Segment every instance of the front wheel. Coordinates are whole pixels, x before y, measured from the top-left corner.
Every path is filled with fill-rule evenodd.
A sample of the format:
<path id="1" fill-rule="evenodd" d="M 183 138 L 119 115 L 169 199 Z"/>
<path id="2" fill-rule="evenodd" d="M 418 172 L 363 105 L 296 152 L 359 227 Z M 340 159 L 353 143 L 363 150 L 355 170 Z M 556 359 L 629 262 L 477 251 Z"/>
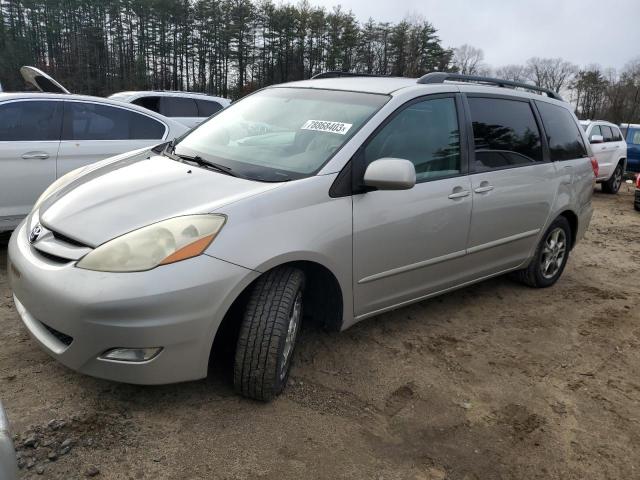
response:
<path id="1" fill-rule="evenodd" d="M 290 369 L 292 358 L 302 319 L 303 295 L 305 276 L 301 270 L 291 267 L 280 267 L 264 274 L 255 284 L 248 300 L 241 325 L 235 354 L 234 377 L 234 387 L 237 392 L 246 397 L 263 401 L 269 401 L 279 394 L 285 387 Z"/>
<path id="2" fill-rule="evenodd" d="M 617 194 L 619 190 L 622 183 L 623 177 L 623 168 L 622 164 L 618 164 L 615 169 L 611 177 L 606 181 L 602 183 L 602 191 L 606 193 L 613 194 Z"/>
<path id="3" fill-rule="evenodd" d="M 537 288 L 544 288 L 553 285 L 560 277 L 566 265 L 568 258 L 571 245 L 571 228 L 568 221 L 564 216 L 559 216 L 546 231 L 536 249 L 534 257 L 527 268 L 515 272 L 516 278 L 523 283 L 529 286 Z"/>

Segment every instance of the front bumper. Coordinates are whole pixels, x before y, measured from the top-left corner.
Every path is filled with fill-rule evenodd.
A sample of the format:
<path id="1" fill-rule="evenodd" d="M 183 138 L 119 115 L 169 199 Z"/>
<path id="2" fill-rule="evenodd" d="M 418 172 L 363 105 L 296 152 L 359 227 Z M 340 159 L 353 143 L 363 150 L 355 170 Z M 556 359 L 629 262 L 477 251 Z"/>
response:
<path id="1" fill-rule="evenodd" d="M 128 273 L 113 273 L 97 272 L 75 268 L 75 262 L 61 264 L 47 259 L 32 248 L 28 242 L 24 222 L 12 235 L 9 245 L 9 277 L 17 310 L 31 335 L 50 355 L 65 365 L 84 374 L 122 382 L 140 384 L 163 384 L 198 379 L 206 376 L 210 351 L 216 331 L 232 302 L 248 284 L 259 276 L 257 272 L 205 255 L 142 272 Z M 127 362 L 98 359 L 107 350 L 118 347 L 129 348 L 162 347 L 162 351 L 154 358 L 145 362 Z"/>

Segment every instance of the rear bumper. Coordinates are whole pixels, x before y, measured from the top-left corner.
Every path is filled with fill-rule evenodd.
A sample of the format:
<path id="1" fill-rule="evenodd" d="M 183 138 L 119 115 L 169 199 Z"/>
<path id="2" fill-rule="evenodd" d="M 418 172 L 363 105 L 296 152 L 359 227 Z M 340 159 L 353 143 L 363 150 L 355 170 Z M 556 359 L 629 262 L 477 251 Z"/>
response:
<path id="1" fill-rule="evenodd" d="M 640 211 L 640 189 L 636 189 L 635 191 L 634 206 L 636 210 Z"/>
<path id="2" fill-rule="evenodd" d="M 18 478 L 17 470 L 16 456 L 10 432 L 8 420 L 2 405 L 0 402 L 0 479 L 14 480 Z"/>
<path id="3" fill-rule="evenodd" d="M 204 255 L 144 272 L 126 273 L 106 273 L 79 269 L 72 263 L 62 264 L 54 263 L 36 252 L 27 241 L 24 223 L 12 235 L 9 245 L 9 277 L 18 313 L 31 335 L 47 353 L 65 365 L 82 373 L 102 378 L 136 384 L 162 384 L 198 379 L 206 376 L 210 351 L 217 328 L 234 299 L 259 273 Z M 113 348 L 148 348 L 161 347 L 162 351 L 155 357 L 145 362 L 127 362 L 101 359 L 101 354 Z"/>

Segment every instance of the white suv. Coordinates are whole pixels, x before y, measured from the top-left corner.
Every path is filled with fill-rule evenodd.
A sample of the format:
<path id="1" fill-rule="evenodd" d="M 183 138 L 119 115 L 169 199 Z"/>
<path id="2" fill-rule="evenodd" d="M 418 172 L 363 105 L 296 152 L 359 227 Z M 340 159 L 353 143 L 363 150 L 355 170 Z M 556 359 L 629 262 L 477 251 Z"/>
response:
<path id="1" fill-rule="evenodd" d="M 620 188 L 626 166 L 627 156 L 627 145 L 622 135 L 618 126 L 610 122 L 597 120 L 592 121 L 588 120 L 579 122 L 587 135 L 593 152 L 597 160 L 599 169 L 598 170 L 597 182 L 602 184 L 602 190 L 606 193 L 616 194 Z"/>
<path id="2" fill-rule="evenodd" d="M 138 105 L 173 119 L 191 128 L 197 126 L 209 117 L 226 107 L 232 102 L 228 99 L 199 93 L 164 91 L 130 91 L 112 94 L 109 98 L 115 100 Z"/>

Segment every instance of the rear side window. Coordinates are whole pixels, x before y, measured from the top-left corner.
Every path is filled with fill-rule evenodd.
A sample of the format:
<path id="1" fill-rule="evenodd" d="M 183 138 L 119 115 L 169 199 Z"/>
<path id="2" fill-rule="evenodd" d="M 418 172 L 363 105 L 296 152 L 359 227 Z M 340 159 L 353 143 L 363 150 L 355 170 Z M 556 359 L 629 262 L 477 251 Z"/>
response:
<path id="1" fill-rule="evenodd" d="M 461 173 L 460 137 L 455 100 L 451 98 L 437 98 L 414 103 L 405 108 L 380 130 L 365 148 L 364 153 L 366 165 L 380 158 L 390 157 L 409 160 L 415 165 L 417 182 L 436 178 L 455 175 Z"/>
<path id="2" fill-rule="evenodd" d="M 640 145 L 640 129 L 629 129 L 628 142 L 635 145 Z"/>
<path id="3" fill-rule="evenodd" d="M 475 171 L 484 171 L 509 167 L 530 165 L 535 162 L 543 161 L 541 138 L 537 124 L 529 102 L 494 98 L 476 97 L 469 97 L 468 101 L 471 113 L 475 146 Z"/>
<path id="4" fill-rule="evenodd" d="M 605 142 L 609 142 L 613 141 L 613 135 L 612 130 L 609 126 L 601 125 L 601 130 L 603 133 L 604 140 Z"/>
<path id="5" fill-rule="evenodd" d="M 125 109 L 101 104 L 78 102 L 65 102 L 63 136 L 63 140 L 103 140 L 162 139 L 166 127 L 161 123 L 147 116 Z"/>
<path id="6" fill-rule="evenodd" d="M 160 97 L 142 97 L 130 102 L 143 107 L 153 111 L 160 114 Z"/>
<path id="7" fill-rule="evenodd" d="M 571 114 L 566 108 L 545 102 L 535 101 L 543 121 L 549 145 L 551 160 L 555 161 L 568 160 L 579 158 L 587 157 L 587 151 L 583 141 L 579 127 Z"/>
<path id="8" fill-rule="evenodd" d="M 613 133 L 613 141 L 621 141 L 623 140 L 622 135 L 620 131 L 617 127 L 611 127 L 611 129 Z"/>
<path id="9" fill-rule="evenodd" d="M 213 101 L 201 100 L 196 100 L 199 114 L 199 117 L 208 117 L 223 109 L 222 105 L 217 102 Z"/>
<path id="10" fill-rule="evenodd" d="M 198 111 L 195 100 L 190 98 L 176 97 L 162 97 L 160 111 L 164 115 L 170 117 L 198 117 Z"/>
<path id="11" fill-rule="evenodd" d="M 62 102 L 52 101 L 16 101 L 0 105 L 0 141 L 59 141 L 62 122 Z"/>

